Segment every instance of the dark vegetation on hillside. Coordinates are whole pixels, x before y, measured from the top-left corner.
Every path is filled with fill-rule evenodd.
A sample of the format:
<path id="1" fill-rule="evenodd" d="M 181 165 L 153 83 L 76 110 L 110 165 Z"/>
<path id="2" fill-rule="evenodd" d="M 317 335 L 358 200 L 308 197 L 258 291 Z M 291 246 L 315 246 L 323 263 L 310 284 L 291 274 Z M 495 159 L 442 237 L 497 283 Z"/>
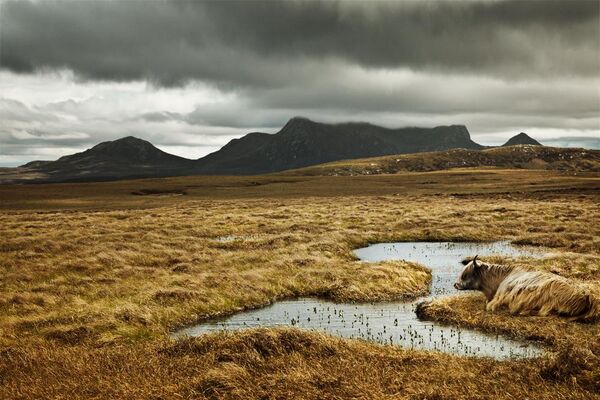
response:
<path id="1" fill-rule="evenodd" d="M 288 172 L 289 174 L 308 175 L 360 175 L 391 174 L 403 171 L 423 172 L 458 168 L 481 167 L 492 167 L 553 170 L 573 172 L 600 172 L 600 151 L 572 148 L 558 148 L 541 146 L 519 145 L 515 146 L 494 148 L 480 151 L 461 149 L 456 149 L 440 152 L 422 153 L 335 162 Z"/>

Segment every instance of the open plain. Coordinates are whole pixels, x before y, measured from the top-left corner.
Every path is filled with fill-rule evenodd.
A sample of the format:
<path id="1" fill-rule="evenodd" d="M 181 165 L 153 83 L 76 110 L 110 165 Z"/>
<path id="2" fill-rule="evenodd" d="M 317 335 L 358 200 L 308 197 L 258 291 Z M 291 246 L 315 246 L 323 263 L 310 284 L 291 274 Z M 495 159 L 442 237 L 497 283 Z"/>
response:
<path id="1" fill-rule="evenodd" d="M 399 398 L 422 399 L 449 398 L 596 398 L 600 390 L 600 324 L 579 323 L 556 317 L 517 316 L 486 312 L 483 294 L 457 294 L 428 306 L 424 318 L 540 342 L 548 348 L 548 355 L 539 359 L 503 361 L 462 357 L 343 339 L 292 328 L 256 329 L 177 340 L 168 337 L 173 330 L 205 319 L 300 296 L 314 296 L 339 301 L 386 301 L 419 296 L 427 292 L 431 274 L 425 267 L 405 262 L 359 263 L 351 250 L 369 243 L 389 241 L 503 241 L 544 247 L 549 256 L 541 260 L 489 258 L 492 262 L 511 263 L 550 271 L 576 280 L 596 291 L 600 289 L 600 175 L 595 173 L 513 169 L 479 168 L 367 176 L 301 176 L 298 172 L 249 177 L 183 177 L 96 183 L 0 186 L 0 397 L 15 399 L 62 398 L 130 399 L 165 398 L 315 398 Z"/>

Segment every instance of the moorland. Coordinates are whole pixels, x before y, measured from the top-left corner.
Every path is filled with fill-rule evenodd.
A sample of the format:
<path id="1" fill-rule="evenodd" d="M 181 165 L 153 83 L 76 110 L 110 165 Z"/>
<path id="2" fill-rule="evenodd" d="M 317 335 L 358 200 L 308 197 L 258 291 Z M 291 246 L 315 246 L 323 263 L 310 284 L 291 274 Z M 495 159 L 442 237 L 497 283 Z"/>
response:
<path id="1" fill-rule="evenodd" d="M 548 256 L 543 259 L 489 258 L 494 262 L 511 263 L 561 274 L 597 291 L 600 286 L 600 178 L 597 172 L 479 167 L 436 171 L 350 176 L 292 172 L 258 176 L 230 177 L 199 176 L 106 182 L 0 186 L 0 397 L 15 399 L 64 398 L 116 399 L 179 398 L 297 398 L 308 399 L 333 398 L 595 398 L 600 390 L 600 325 L 579 323 L 556 317 L 517 316 L 486 312 L 482 294 L 457 294 L 428 306 L 425 318 L 540 342 L 549 349 L 547 356 L 533 360 L 500 361 L 484 358 L 469 358 L 337 338 L 292 328 L 256 329 L 175 340 L 168 333 L 201 320 L 297 296 L 314 296 L 340 301 L 385 301 L 414 297 L 427 292 L 431 274 L 422 266 L 405 262 L 360 263 L 351 250 L 369 243 L 388 241 L 505 241 L 542 247 Z"/>

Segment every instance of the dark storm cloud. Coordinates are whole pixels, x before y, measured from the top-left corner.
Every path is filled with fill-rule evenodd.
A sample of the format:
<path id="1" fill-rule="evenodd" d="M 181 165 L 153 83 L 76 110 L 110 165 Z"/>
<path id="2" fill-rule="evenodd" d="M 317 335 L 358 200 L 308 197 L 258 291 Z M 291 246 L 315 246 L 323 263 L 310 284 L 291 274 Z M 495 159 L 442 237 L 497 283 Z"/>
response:
<path id="1" fill-rule="evenodd" d="M 165 86 L 182 84 L 191 80 L 201 80 L 227 87 L 279 87 L 293 81 L 309 81 L 319 74 L 330 73 L 335 68 L 321 70 L 318 63 L 329 62 L 373 68 L 407 68 L 492 75 L 510 79 L 553 76 L 594 76 L 600 68 L 600 3 L 596 1 L 470 1 L 373 3 L 366 5 L 356 2 L 257 2 L 131 1 L 10 1 L 2 3 L 2 19 L 0 27 L 0 61 L 2 68 L 27 73 L 45 69 L 71 69 L 79 78 L 117 81 L 146 80 Z"/>
<path id="2" fill-rule="evenodd" d="M 600 122 L 600 3 L 596 1 L 519 1 L 473 0 L 369 2 L 291 1 L 43 0 L 0 0 L 0 165 L 17 165 L 36 158 L 51 159 L 88 148 L 102 141 L 129 135 L 139 136 L 179 155 L 197 158 L 250 131 L 277 132 L 291 116 L 300 115 L 324 122 L 365 121 L 390 127 L 466 124 L 475 140 L 487 144 L 503 143 L 516 132 L 525 131 L 546 144 L 599 146 Z"/>

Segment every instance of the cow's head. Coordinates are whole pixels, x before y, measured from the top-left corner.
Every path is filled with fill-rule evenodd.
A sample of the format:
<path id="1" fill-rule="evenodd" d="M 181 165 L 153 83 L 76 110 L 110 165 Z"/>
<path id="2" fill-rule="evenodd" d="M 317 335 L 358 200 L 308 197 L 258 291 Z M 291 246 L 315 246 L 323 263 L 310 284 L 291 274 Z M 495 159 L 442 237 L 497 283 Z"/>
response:
<path id="1" fill-rule="evenodd" d="M 477 254 L 469 263 L 467 260 L 466 266 L 462 272 L 458 280 L 455 282 L 454 287 L 458 290 L 481 290 L 481 265 L 477 261 Z"/>

